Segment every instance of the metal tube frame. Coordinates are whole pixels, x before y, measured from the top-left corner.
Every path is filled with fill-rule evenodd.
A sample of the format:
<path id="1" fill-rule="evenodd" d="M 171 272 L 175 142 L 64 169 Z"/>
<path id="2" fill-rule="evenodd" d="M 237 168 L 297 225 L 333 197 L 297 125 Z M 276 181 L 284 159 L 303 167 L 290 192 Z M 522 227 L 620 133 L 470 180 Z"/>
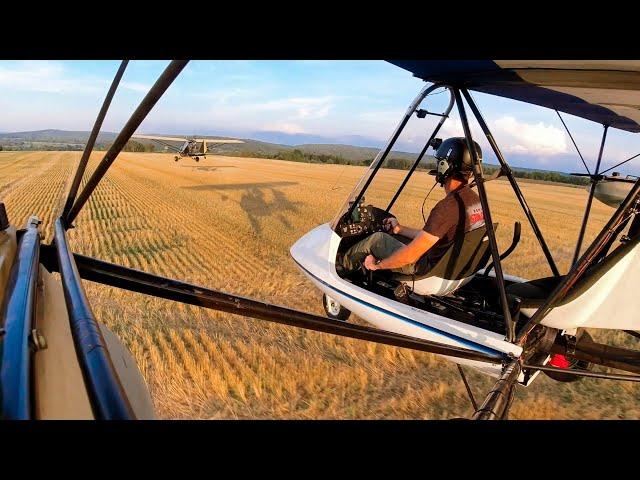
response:
<path id="1" fill-rule="evenodd" d="M 61 215 L 65 225 L 65 229 L 71 226 L 67 220 L 85 171 L 91 153 L 114 95 L 129 61 L 123 59 L 104 100 L 91 132 L 79 163 Z"/>
<path id="2" fill-rule="evenodd" d="M 385 210 L 389 212 L 393 206 L 421 161 L 430 145 L 444 123 L 447 119 L 454 105 L 454 97 L 449 87 L 444 86 L 449 91 L 450 99 L 448 106 L 443 114 L 430 114 L 441 116 L 440 120 L 436 126 L 416 160 L 405 177 L 402 183 Z"/>
<path id="3" fill-rule="evenodd" d="M 601 162 L 606 139 L 608 129 L 608 125 L 604 125 L 604 129 L 594 174 L 590 176 L 591 180 L 591 185 L 583 219 L 576 246 L 576 248 L 572 262 L 572 265 L 577 262 L 586 230 L 596 186 L 599 182 L 599 170 Z"/>
<path id="4" fill-rule="evenodd" d="M 364 326 L 337 321 L 301 311 L 187 283 L 77 254 L 73 254 L 74 260 L 79 276 L 83 279 L 160 298 L 211 309 L 316 331 L 406 348 L 481 362 L 498 364 L 503 362 L 503 355 L 492 355 L 463 348 L 452 346 Z M 51 247 L 43 246 L 43 256 L 49 270 L 54 271 L 60 270 L 56 258 L 50 251 Z"/>
<path id="5" fill-rule="evenodd" d="M 4 324 L 0 324 L 0 419 L 27 420 L 33 417 L 33 408 L 31 392 L 31 366 L 30 335 L 35 323 L 40 246 L 40 235 L 38 231 L 39 220 L 32 216 L 27 223 L 27 227 L 20 239 L 6 294 L 3 311 L 0 320 L 4 318 Z"/>
<path id="6" fill-rule="evenodd" d="M 443 86 L 440 84 L 431 84 L 433 85 L 423 87 L 420 93 L 415 98 L 409 106 L 403 117 L 388 141 L 386 145 L 377 155 L 372 164 L 374 167 L 363 187 L 345 213 L 342 217 L 347 218 L 350 216 L 358 204 L 384 162 L 409 120 L 426 96 L 432 91 Z"/>
<path id="7" fill-rule="evenodd" d="M 616 374 L 595 372 L 578 370 L 566 369 L 553 367 L 542 365 L 531 365 L 526 363 L 522 365 L 522 369 L 536 370 L 560 373 L 583 377 L 625 381 L 640 382 L 640 375 L 632 375 Z"/>
<path id="8" fill-rule="evenodd" d="M 528 221 L 539 243 L 554 276 L 559 276 L 560 274 L 542 233 L 526 200 L 516 180 L 510 167 L 498 146 L 492 134 L 479 109 L 468 91 L 464 88 L 462 92 L 470 108 L 484 133 L 486 138 L 489 143 L 501 166 L 502 171 L 506 175 Z"/>
<path id="9" fill-rule="evenodd" d="M 495 276 L 499 290 L 499 295 L 506 327 L 506 335 L 507 341 L 512 342 L 515 338 L 515 324 L 512 318 L 507 298 L 502 267 L 489 204 L 484 184 L 484 179 L 481 165 L 476 150 L 473 145 L 473 140 L 463 102 L 459 89 L 456 86 L 453 90 L 468 148 L 470 152 L 474 166 L 473 172 L 483 210 L 487 234 L 489 240 L 491 253 L 495 272 Z"/>
<path id="10" fill-rule="evenodd" d="M 460 364 L 456 364 L 460 375 L 467 392 L 468 396 L 473 408 L 474 412 L 478 410 L 478 406 L 470 386 L 467 380 L 463 370 Z"/>
<path id="11" fill-rule="evenodd" d="M 308 329 L 481 362 L 504 363 L 505 356 L 494 356 L 367 327 L 336 322 L 316 315 L 204 288 L 75 254 L 70 251 L 65 230 L 73 221 L 121 150 L 155 104 L 188 62 L 172 61 L 145 97 L 122 130 L 78 197 L 74 200 L 98 132 L 126 65 L 124 60 L 107 95 L 85 148 L 61 217 L 56 221 L 54 238 L 57 258 L 48 263 L 61 273 L 64 293 L 76 349 L 96 418 L 133 418 L 133 412 L 112 363 L 98 326 L 88 304 L 80 278 L 167 299 Z M 557 269 L 535 220 L 509 167 L 479 111 L 466 89 L 446 87 L 453 93 L 448 108 L 386 209 L 391 208 L 420 162 L 431 142 L 448 116 L 453 104 L 457 103 L 466 139 L 474 164 L 474 176 L 483 208 L 507 330 L 507 339 L 514 342 L 515 328 L 507 303 L 504 280 L 480 162 L 477 157 L 460 91 L 464 95 L 511 184 L 554 273 L 558 275 Z M 522 368 L 555 371 L 599 378 L 639 381 L 640 376 L 607 374 L 575 371 L 523 364 L 514 358 L 504 369 L 501 377 L 474 415 L 474 419 L 504 418 L 509 407 L 513 389 Z M 640 194 L 640 178 L 625 200 L 588 250 L 527 324 L 515 340 L 522 344 L 533 327 L 553 308 L 554 304 L 573 284 L 612 229 Z M 409 120 L 420 104 L 431 91 L 444 85 L 435 84 L 424 88 L 412 103 L 384 148 L 376 157 L 374 169 L 348 211 L 347 216 L 353 212 Z M 592 187 L 575 257 L 579 252 L 593 195 Z M 608 126 L 605 125 L 596 171 L 597 175 L 602 156 Z M 43 252 L 54 247 L 43 246 Z"/>
<path id="12" fill-rule="evenodd" d="M 87 182 L 75 201 L 65 220 L 65 224 L 69 225 L 73 222 L 111 165 L 115 160 L 122 149 L 148 114 L 153 107 L 188 63 L 188 61 L 178 60 L 173 60 L 165 69 L 131 116 Z"/>
<path id="13" fill-rule="evenodd" d="M 521 329 L 516 339 L 517 344 L 522 345 L 533 328 L 538 323 L 553 309 L 558 301 L 565 296 L 569 290 L 589 265 L 594 257 L 607 242 L 615 230 L 616 225 L 620 222 L 628 211 L 633 208 L 640 195 L 640 177 L 629 192 L 627 196 L 589 247 L 576 263 L 574 264 L 566 275 L 549 296 L 543 305 L 537 309 L 535 313 Z"/>
<path id="14" fill-rule="evenodd" d="M 505 368 L 501 376 L 487 396 L 481 406 L 474 414 L 473 420 L 497 420 L 505 418 L 508 413 L 514 388 L 521 371 L 521 366 L 518 360 L 514 358 Z"/>
<path id="15" fill-rule="evenodd" d="M 55 223 L 55 243 L 57 259 L 72 336 L 79 363 L 95 418 L 101 420 L 120 420 L 135 419 L 134 413 L 112 361 L 105 341 L 84 292 L 73 254 L 69 248 L 62 220 L 60 217 Z"/>
<path id="16" fill-rule="evenodd" d="M 640 375 L 640 350 L 636 350 L 588 341 L 580 340 L 574 343 L 567 342 L 566 337 L 562 337 L 549 348 L 549 354 L 557 353 L 575 359 L 584 361 L 601 366 L 609 367 Z"/>

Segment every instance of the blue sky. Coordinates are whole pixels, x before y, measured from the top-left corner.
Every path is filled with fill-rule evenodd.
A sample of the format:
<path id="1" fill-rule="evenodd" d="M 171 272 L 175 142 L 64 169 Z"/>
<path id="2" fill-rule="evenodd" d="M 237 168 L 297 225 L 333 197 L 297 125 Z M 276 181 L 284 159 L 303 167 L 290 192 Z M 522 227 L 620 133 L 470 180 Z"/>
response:
<path id="1" fill-rule="evenodd" d="M 392 132 L 404 111 L 424 84 L 408 72 L 382 61 L 191 61 L 140 127 L 139 133 L 193 134 L 226 135 L 278 141 L 282 143 L 347 143 L 368 146 L 381 146 Z M 115 61 L 0 61 L 0 132 L 47 129 L 90 130 L 119 62 Z M 523 103 L 476 93 L 475 98 L 508 160 L 512 165 L 568 171 L 582 171 L 581 163 L 555 112 Z M 167 61 L 130 61 L 102 130 L 118 131 L 166 65 Z M 565 119 L 590 167 L 594 164 L 602 131 L 602 126 L 565 114 Z M 603 165 L 612 165 L 640 151 L 640 135 L 610 130 Z M 435 119 L 420 120 L 414 117 L 399 141 L 399 150 L 418 151 Z M 443 130 L 443 136 L 462 135 L 459 121 L 455 114 Z M 435 110 L 442 109 L 446 95 L 435 95 L 423 106 Z M 475 127 L 475 138 L 480 142 L 488 162 L 495 163 L 487 144 Z M 620 170 L 625 173 L 640 174 L 640 160 Z"/>

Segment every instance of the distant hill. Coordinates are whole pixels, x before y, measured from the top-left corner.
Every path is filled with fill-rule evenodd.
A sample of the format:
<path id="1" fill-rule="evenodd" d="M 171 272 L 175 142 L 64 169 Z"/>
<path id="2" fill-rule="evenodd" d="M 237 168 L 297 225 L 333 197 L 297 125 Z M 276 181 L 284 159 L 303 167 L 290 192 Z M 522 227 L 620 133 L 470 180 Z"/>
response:
<path id="1" fill-rule="evenodd" d="M 33 142 L 64 143 L 72 143 L 85 144 L 88 138 L 90 132 L 82 131 L 67 131 L 61 130 L 49 129 L 46 130 L 22 132 L 0 133 L 0 142 L 4 143 L 12 141 Z M 117 134 L 110 132 L 103 132 L 98 135 L 97 142 L 112 142 L 115 138 Z"/>
<path id="2" fill-rule="evenodd" d="M 226 154 L 238 154 L 252 152 L 265 155 L 275 155 L 280 152 L 298 149 L 306 153 L 317 155 L 332 155 L 341 157 L 349 161 L 359 162 L 373 159 L 380 150 L 376 148 L 333 144 L 313 144 L 287 145 L 267 142 L 258 140 L 242 138 L 245 143 L 241 144 L 225 144 L 214 147 L 215 153 Z M 17 149 L 36 150 L 45 145 L 52 147 L 59 145 L 63 146 L 71 145 L 73 150 L 82 150 L 91 132 L 85 131 L 69 131 L 49 129 L 45 130 L 22 132 L 0 133 L 0 144 L 9 150 L 12 146 Z M 117 134 L 112 132 L 102 132 L 97 136 L 96 149 L 106 149 L 111 142 L 116 138 Z M 410 160 L 415 158 L 416 154 L 393 151 L 391 157 Z M 164 147 L 150 140 L 140 139 L 134 140 L 145 145 L 154 145 L 157 151 L 162 151 Z M 213 140 L 227 138 L 227 137 L 205 135 L 199 137 Z M 157 136 L 167 135 L 158 132 L 144 133 Z M 176 145 L 180 142 L 167 142 Z M 173 133 L 171 136 L 180 136 Z M 184 138 L 192 136 L 187 134 Z"/>
<path id="3" fill-rule="evenodd" d="M 342 144 L 305 143 L 297 145 L 281 144 L 247 138 L 243 138 L 244 144 L 224 144 L 213 146 L 213 154 L 279 159 L 298 162 L 327 163 L 366 165 L 372 161 L 379 152 L 380 148 Z M 50 129 L 37 131 L 0 133 L 0 146 L 5 150 L 82 150 L 89 136 L 88 131 L 69 131 Z M 584 185 L 588 183 L 588 179 L 570 176 L 566 173 L 539 169 L 518 167 L 513 169 L 515 177 L 541 181 L 548 181 Z M 384 167 L 406 169 L 410 168 L 417 154 L 399 151 L 392 151 Z M 151 140 L 143 139 L 135 139 L 136 146 L 142 150 L 133 149 L 132 151 L 165 151 L 165 147 Z M 103 132 L 98 135 L 95 150 L 106 150 L 116 137 L 117 133 Z M 289 141 L 293 138 L 297 140 L 322 138 L 304 134 L 271 136 Z M 433 156 L 425 155 L 421 167 L 432 168 L 435 163 Z M 485 172 L 490 175 L 498 166 L 485 163 Z M 219 136 L 206 135 L 198 137 L 212 140 L 228 138 Z M 167 136 L 159 132 L 146 133 L 150 135 Z M 363 141 L 362 137 L 353 137 L 353 141 Z M 178 146 L 181 142 L 167 142 Z M 170 136 L 180 136 L 175 133 Z"/>

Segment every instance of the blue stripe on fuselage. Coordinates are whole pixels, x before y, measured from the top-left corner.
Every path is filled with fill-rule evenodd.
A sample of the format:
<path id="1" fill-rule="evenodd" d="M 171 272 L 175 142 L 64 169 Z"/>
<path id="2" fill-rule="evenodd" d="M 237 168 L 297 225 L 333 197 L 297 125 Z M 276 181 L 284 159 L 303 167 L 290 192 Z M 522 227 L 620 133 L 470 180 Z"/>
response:
<path id="1" fill-rule="evenodd" d="M 404 316 L 369 303 L 345 292 L 338 289 L 319 278 L 310 272 L 294 259 L 294 262 L 303 270 L 319 282 L 342 295 L 347 297 L 354 301 L 358 302 L 385 314 L 406 322 L 418 327 L 431 331 L 439 335 L 449 338 L 476 351 L 491 355 L 497 354 L 501 356 L 496 360 L 500 360 L 504 353 L 497 350 L 486 347 L 482 345 L 459 337 L 455 335 L 424 324 Z"/>

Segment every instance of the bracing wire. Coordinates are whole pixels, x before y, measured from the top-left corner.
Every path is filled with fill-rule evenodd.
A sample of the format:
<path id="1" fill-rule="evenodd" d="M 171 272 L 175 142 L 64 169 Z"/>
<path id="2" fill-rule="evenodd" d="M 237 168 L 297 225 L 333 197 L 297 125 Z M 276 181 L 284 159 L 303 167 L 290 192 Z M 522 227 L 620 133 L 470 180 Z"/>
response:
<path id="1" fill-rule="evenodd" d="M 599 173 L 602 174 L 603 174 L 628 162 L 640 156 L 640 153 L 637 154 L 611 167 Z"/>
<path id="2" fill-rule="evenodd" d="M 331 188 L 331 191 L 333 191 L 337 190 L 341 188 L 340 186 L 336 186 L 341 178 L 346 169 L 349 165 L 350 164 L 345 164 L 337 178 Z"/>
<path id="3" fill-rule="evenodd" d="M 561 116 L 558 110 L 556 108 L 556 112 L 563 125 L 576 149 L 578 154 L 580 157 L 585 168 L 591 177 L 591 173 L 578 147 L 572 135 Z"/>
<path id="4" fill-rule="evenodd" d="M 427 194 L 424 199 L 422 204 L 421 211 L 424 223 L 426 224 L 426 220 L 424 212 L 424 207 L 427 199 L 430 195 L 433 190 L 437 184 L 438 182 L 436 181 Z"/>
<path id="5" fill-rule="evenodd" d="M 181 151 L 180 148 L 174 146 L 163 141 L 156 139 L 150 139 L 153 141 L 174 151 L 174 152 L 178 153 Z"/>
<path id="6" fill-rule="evenodd" d="M 447 91 L 448 91 L 446 87 L 441 87 L 444 89 L 438 92 L 435 91 L 428 94 L 425 98 L 436 95 L 441 94 Z"/>

